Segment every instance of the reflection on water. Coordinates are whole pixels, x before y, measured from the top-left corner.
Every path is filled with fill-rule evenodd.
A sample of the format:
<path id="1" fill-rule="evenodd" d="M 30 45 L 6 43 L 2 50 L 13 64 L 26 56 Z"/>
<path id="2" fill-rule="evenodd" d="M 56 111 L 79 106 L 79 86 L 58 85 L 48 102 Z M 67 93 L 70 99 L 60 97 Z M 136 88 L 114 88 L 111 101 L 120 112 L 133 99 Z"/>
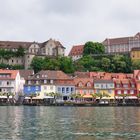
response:
<path id="1" fill-rule="evenodd" d="M 136 107 L 35 107 L 21 106 L 17 107 L 11 106 L 0 106 L 0 139 L 27 140 L 39 140 L 43 139 L 52 140 L 107 140 L 140 140 L 140 108 Z"/>

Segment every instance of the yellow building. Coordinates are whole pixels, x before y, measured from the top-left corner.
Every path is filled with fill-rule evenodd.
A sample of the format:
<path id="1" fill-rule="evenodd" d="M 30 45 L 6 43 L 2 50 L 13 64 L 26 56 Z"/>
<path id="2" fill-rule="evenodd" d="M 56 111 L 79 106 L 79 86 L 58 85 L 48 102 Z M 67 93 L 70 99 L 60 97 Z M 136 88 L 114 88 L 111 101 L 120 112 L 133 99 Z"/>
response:
<path id="1" fill-rule="evenodd" d="M 140 60 L 140 48 L 136 47 L 138 48 L 132 48 L 131 50 L 130 57 L 131 55 L 131 60 L 135 61 L 136 60 Z"/>

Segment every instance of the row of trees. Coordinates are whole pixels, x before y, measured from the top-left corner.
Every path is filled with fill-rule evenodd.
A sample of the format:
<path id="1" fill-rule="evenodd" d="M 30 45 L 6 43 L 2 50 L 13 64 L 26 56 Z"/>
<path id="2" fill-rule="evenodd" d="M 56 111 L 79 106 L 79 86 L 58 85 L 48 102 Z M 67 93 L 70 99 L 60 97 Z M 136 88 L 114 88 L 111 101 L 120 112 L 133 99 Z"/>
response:
<path id="1" fill-rule="evenodd" d="M 137 66 L 132 64 L 130 57 L 127 55 L 120 55 L 108 56 L 100 55 L 96 56 L 86 55 L 84 56 L 79 60 L 75 62 L 76 67 L 75 67 L 77 71 L 98 71 L 113 72 L 117 73 L 119 72 L 128 73 L 132 72 L 133 69 L 138 68 Z"/>
<path id="2" fill-rule="evenodd" d="M 65 72 L 66 73 L 73 73 L 75 69 L 74 64 L 71 58 L 65 57 L 51 58 L 45 57 L 47 58 L 35 57 L 34 56 L 32 63 L 31 62 L 31 66 L 35 71 L 36 72 L 37 72 L 41 70 L 61 70 Z"/>
<path id="3" fill-rule="evenodd" d="M 8 60 L 13 57 L 20 57 L 24 56 L 25 53 L 24 50 L 25 52 L 24 47 L 23 49 L 20 45 L 17 51 L 14 51 L 10 50 L 0 49 L 0 59 L 3 59 L 1 58 Z"/>

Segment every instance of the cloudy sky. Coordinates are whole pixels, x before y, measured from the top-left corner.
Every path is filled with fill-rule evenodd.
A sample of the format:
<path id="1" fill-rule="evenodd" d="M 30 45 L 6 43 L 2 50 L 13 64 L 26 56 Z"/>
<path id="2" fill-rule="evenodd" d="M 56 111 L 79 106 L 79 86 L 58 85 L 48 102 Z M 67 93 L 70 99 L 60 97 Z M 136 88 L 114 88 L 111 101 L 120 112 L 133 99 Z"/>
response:
<path id="1" fill-rule="evenodd" d="M 140 31 L 140 9 L 139 11 L 140 4 L 140 0 L 0 0 L 1 5 L 0 10 L 0 40 L 6 40 L 29 41 L 35 41 L 42 42 L 51 38 L 58 40 L 67 48 L 67 53 L 68 53 L 72 45 L 77 44 L 82 44 L 89 40 L 96 41 L 103 41 L 107 37 L 130 36 L 135 34 Z"/>

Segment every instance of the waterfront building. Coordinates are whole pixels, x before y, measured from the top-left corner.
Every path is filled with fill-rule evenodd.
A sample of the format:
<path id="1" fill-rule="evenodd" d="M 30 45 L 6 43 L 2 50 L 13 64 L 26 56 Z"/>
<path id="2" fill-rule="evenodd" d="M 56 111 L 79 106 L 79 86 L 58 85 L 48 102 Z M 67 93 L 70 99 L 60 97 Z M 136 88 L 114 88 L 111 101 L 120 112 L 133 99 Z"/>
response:
<path id="1" fill-rule="evenodd" d="M 73 46 L 69 54 L 69 58 L 70 56 L 74 62 L 75 61 L 81 58 L 82 58 L 83 55 L 84 45 L 76 45 L 74 46 Z"/>
<path id="2" fill-rule="evenodd" d="M 82 78 L 76 77 L 74 78 L 75 88 L 75 92 L 76 94 L 80 94 L 82 98 L 91 99 L 92 97 L 91 93 L 92 94 L 95 93 L 93 85 L 93 79 L 91 78 Z"/>
<path id="3" fill-rule="evenodd" d="M 5 94 L 12 93 L 15 99 L 17 100 L 18 98 L 19 93 L 21 93 L 23 89 L 23 85 L 24 83 L 21 78 L 19 70 L 6 70 L 0 69 L 0 92 L 3 93 L 7 93 Z"/>
<path id="4" fill-rule="evenodd" d="M 102 43 L 105 47 L 105 52 L 111 54 L 117 54 L 126 53 L 130 53 L 131 49 L 136 47 L 140 48 L 140 33 L 137 33 L 136 35 L 128 37 L 114 38 L 109 38 L 105 39 Z"/>
<path id="5" fill-rule="evenodd" d="M 17 52 L 19 48 L 23 48 L 25 53 L 25 55 L 23 56 L 17 56 L 11 57 L 8 59 L 2 58 L 0 59 L 0 63 L 2 63 L 12 65 L 17 65 L 17 64 L 22 66 L 26 69 L 30 68 L 30 63 L 31 65 L 32 60 L 35 56 L 40 57 L 47 57 L 45 56 L 51 57 L 64 56 L 65 54 L 65 47 L 58 41 L 51 39 L 49 39 L 49 40 L 42 43 L 34 42 L 27 42 L 9 41 L 0 41 L 0 49 L 9 50 L 7 51 Z"/>
<path id="6" fill-rule="evenodd" d="M 134 79 L 117 79 L 114 81 L 115 85 L 115 98 L 117 99 L 118 97 L 118 99 L 123 97 L 123 96 L 128 99 L 137 99 L 137 92 L 136 83 Z"/>
<path id="7" fill-rule="evenodd" d="M 47 95 L 48 97 L 50 93 L 56 93 L 60 94 L 63 100 L 67 100 L 69 99 L 71 94 L 75 92 L 75 87 L 73 81 L 74 80 L 63 72 L 61 71 L 48 71 L 50 70 L 43 71 L 43 70 L 37 73 L 32 76 L 31 76 L 27 79 L 25 84 L 24 87 L 24 91 L 25 95 L 31 95 L 33 93 L 40 97 L 41 98 L 47 98 Z"/>
<path id="8" fill-rule="evenodd" d="M 109 79 L 98 79 L 94 80 L 94 85 L 95 93 L 98 93 L 96 94 L 101 93 L 103 94 L 104 93 L 108 95 L 108 97 L 103 97 L 104 100 L 104 98 L 107 99 L 114 99 L 114 81 Z"/>

